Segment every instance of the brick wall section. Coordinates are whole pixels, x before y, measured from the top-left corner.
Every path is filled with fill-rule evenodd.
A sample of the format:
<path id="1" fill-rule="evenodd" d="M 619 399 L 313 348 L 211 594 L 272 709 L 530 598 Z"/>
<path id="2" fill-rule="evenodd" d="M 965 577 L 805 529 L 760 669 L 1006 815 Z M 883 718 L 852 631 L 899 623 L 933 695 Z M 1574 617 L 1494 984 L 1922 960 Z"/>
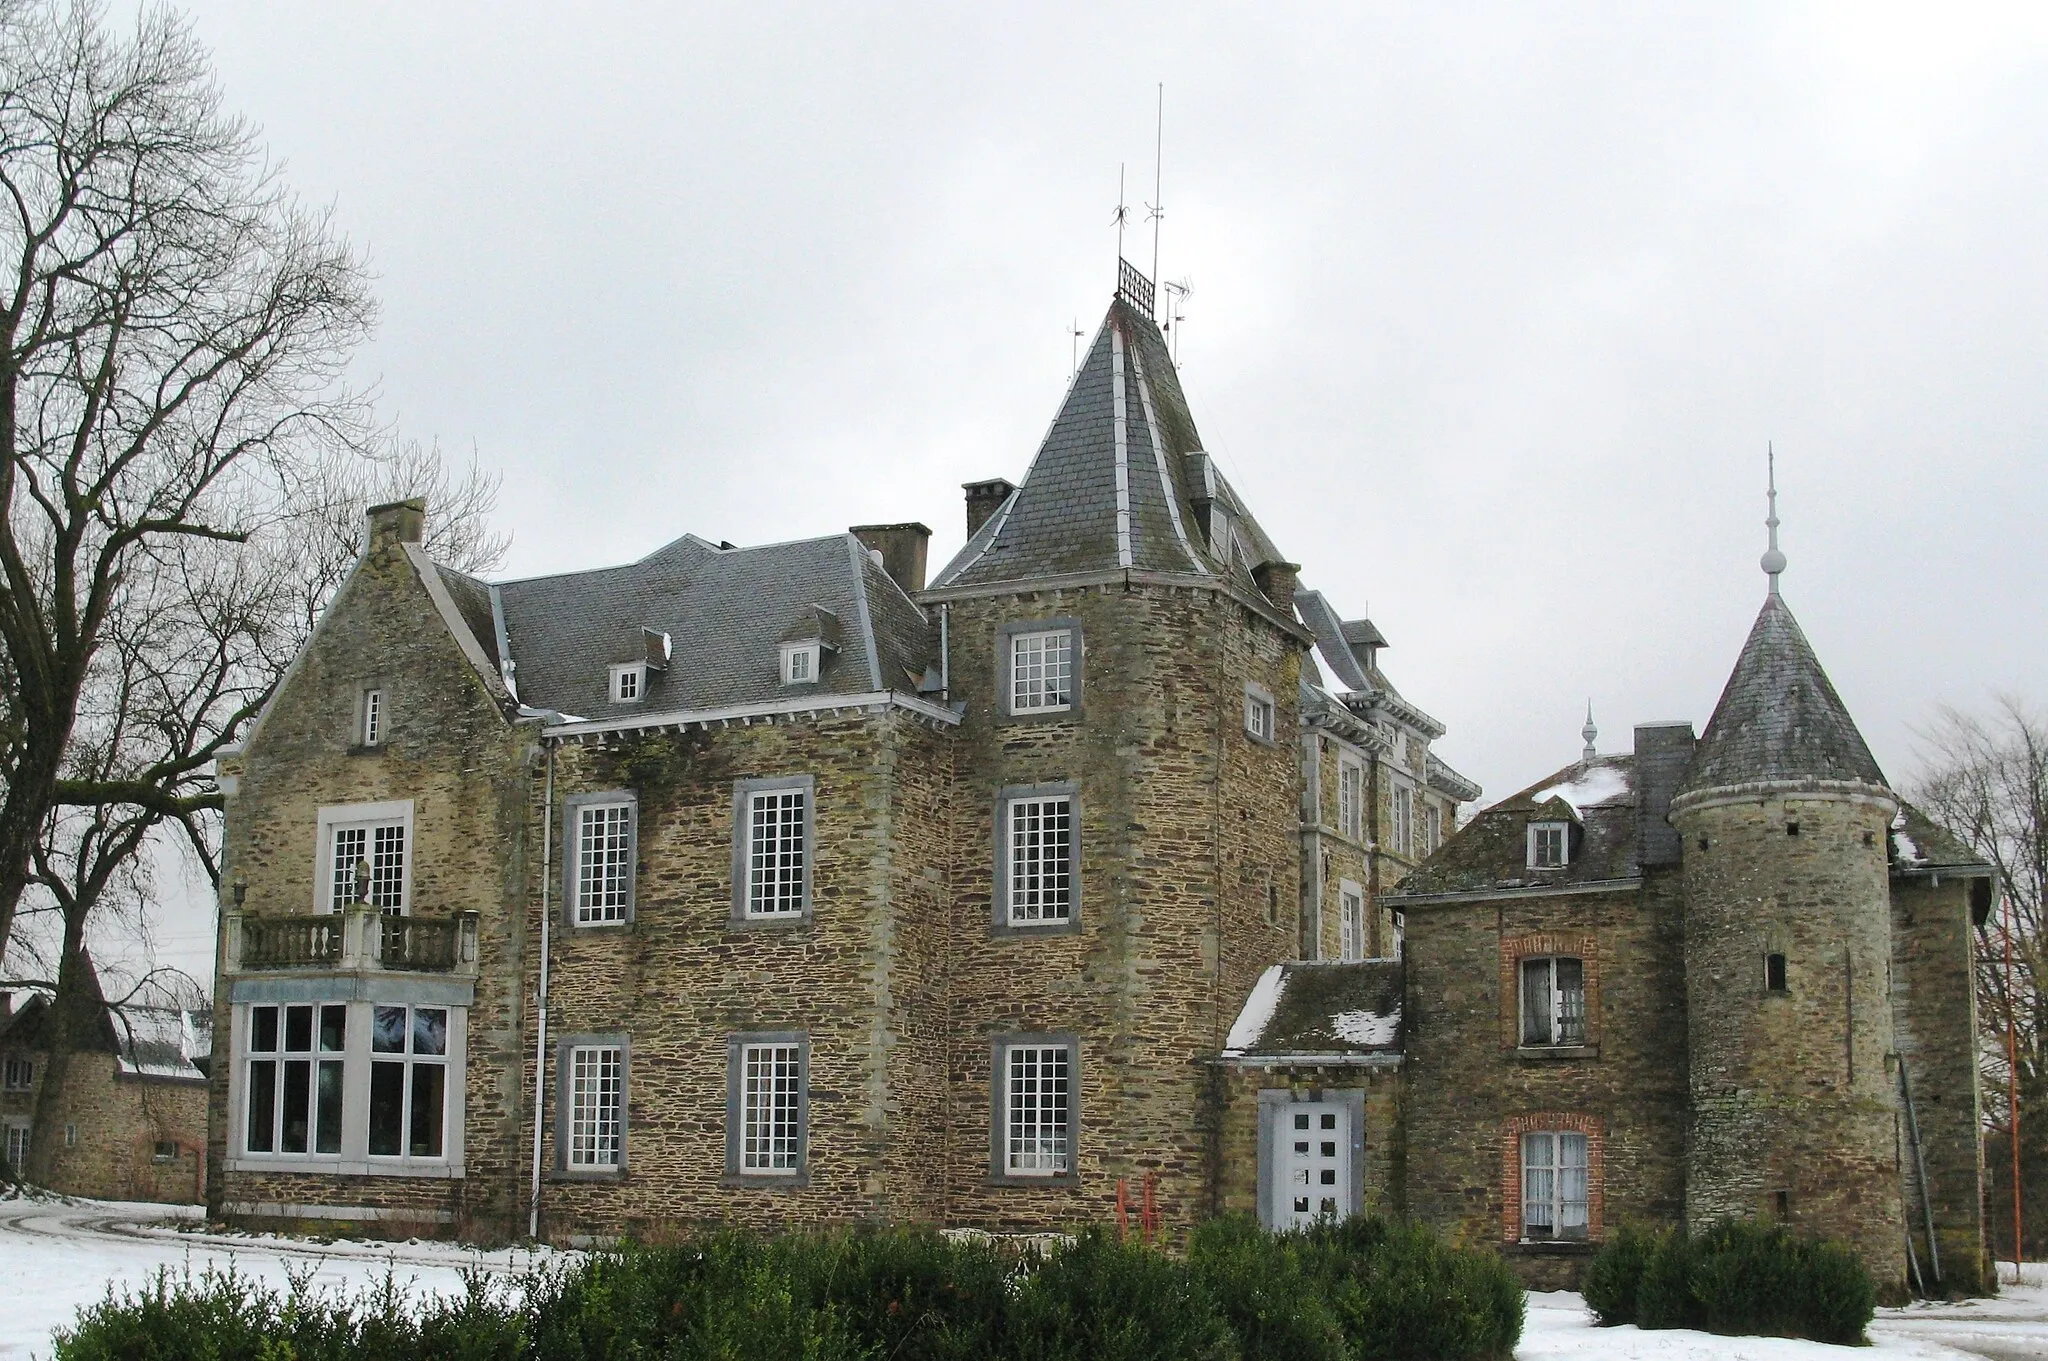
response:
<path id="1" fill-rule="evenodd" d="M 1786 1191 L 1794 1224 L 1853 1243 L 1884 1290 L 1905 1280 L 1897 1132 L 1892 1012 L 1887 990 L 1891 921 L 1885 845 L 1890 805 L 1839 799 L 1775 798 L 1679 808 L 1673 819 L 1685 837 L 1683 872 L 1687 905 L 1686 961 L 1693 1121 L 1689 1149 L 1687 1219 L 1698 1226 L 1724 1216 L 1775 1213 L 1776 1192 Z M 1765 992 L 1764 956 L 1775 951 L 1788 955 L 1788 991 Z"/>
<path id="2" fill-rule="evenodd" d="M 209 1156 L 213 1168 L 209 1206 L 249 1203 L 369 1206 L 418 1219 L 397 1232 L 452 1232 L 489 1242 L 515 1232 L 515 1196 L 521 1184 L 520 1108 L 523 904 L 537 890 L 528 844 L 537 724 L 511 724 L 458 647 L 400 545 L 382 537 L 345 585 L 243 754 L 220 762 L 228 786 L 223 879 L 247 883 L 246 911 L 267 914 L 312 912 L 316 902 L 317 810 L 324 805 L 413 799 L 411 911 L 421 917 L 479 912 L 479 974 L 468 1020 L 465 1176 L 459 1179 L 373 1176 L 349 1177 L 226 1170 L 231 1026 L 228 988 L 216 988 Z M 370 753 L 354 748 L 360 691 L 372 681 L 384 686 L 389 704 L 388 739 Z"/>
<path id="3" fill-rule="evenodd" d="M 952 696 L 968 704 L 957 748 L 948 1168 L 950 1221 L 990 1229 L 1037 1230 L 1112 1217 L 1117 1179 L 1158 1173 L 1160 1213 L 1175 1233 L 1208 1211 L 1219 1131 L 1199 1060 L 1213 1054 L 1262 969 L 1295 954 L 1299 942 L 1300 752 L 1295 715 L 1300 645 L 1230 598 L 1208 591 L 1118 587 L 986 597 L 950 603 Z M 1005 1032 L 1078 1034 L 1082 1072 L 1076 1181 L 1042 1187 L 990 1184 L 991 1042 Z M 1080 929 L 1069 934 L 1018 936 L 992 932 L 994 805 L 1003 786 L 1072 780 L 1079 785 L 1082 836 Z M 995 713 L 996 640 L 1003 623 L 1062 617 L 1081 620 L 1083 652 L 1079 715 L 1012 723 Z M 1255 681 L 1279 701 L 1273 743 L 1257 743 L 1244 732 L 1244 684 Z"/>
<path id="4" fill-rule="evenodd" d="M 1403 1163 L 1407 1212 L 1469 1245 L 1500 1244 L 1520 1192 L 1505 1185 L 1503 1132 L 1533 1118 L 1589 1120 L 1601 1131 L 1599 1231 L 1627 1219 L 1668 1226 L 1682 1217 L 1687 1090 L 1683 918 L 1676 874 L 1653 872 L 1638 889 L 1624 891 L 1510 898 L 1414 906 L 1407 913 L 1407 1001 L 1406 1144 Z M 1512 1013 L 1514 976 L 1502 967 L 1504 956 L 1543 939 L 1576 943 L 1598 985 L 1592 1051 L 1554 1057 L 1502 1045 L 1504 1018 Z M 1509 1254 L 1526 1281 L 1543 1289 L 1572 1286 L 1584 1258 L 1568 1249 L 1534 1248 Z"/>
<path id="5" fill-rule="evenodd" d="M 1978 1290 L 1990 1283 L 1980 1189 L 1984 1182 L 1980 1095 L 1974 1065 L 1958 1058 L 1970 1054 L 1978 1032 L 1973 968 L 1974 930 L 1970 923 L 1969 880 L 1896 875 L 1891 882 L 1893 963 L 1891 1000 L 1897 1051 L 1908 1067 L 1940 1252 L 1943 1282 L 1951 1289 Z M 1901 1183 L 1906 1221 L 1924 1254 L 1926 1218 L 1909 1146 Z"/>
<path id="6" fill-rule="evenodd" d="M 102 1199 L 196 1203 L 204 1200 L 207 1175 L 207 1088 L 202 1082 L 144 1078 L 120 1073 L 115 1058 L 101 1052 L 73 1055 L 55 1133 L 61 1141 L 67 1124 L 76 1128 L 76 1143 L 61 1145 L 48 1189 L 67 1195 Z M 0 1115 L 29 1121 L 48 1057 L 43 1052 L 20 1053 L 34 1063 L 35 1081 L 29 1090 L 0 1093 Z M 175 1154 L 160 1161 L 156 1155 L 158 1142 L 175 1144 Z"/>

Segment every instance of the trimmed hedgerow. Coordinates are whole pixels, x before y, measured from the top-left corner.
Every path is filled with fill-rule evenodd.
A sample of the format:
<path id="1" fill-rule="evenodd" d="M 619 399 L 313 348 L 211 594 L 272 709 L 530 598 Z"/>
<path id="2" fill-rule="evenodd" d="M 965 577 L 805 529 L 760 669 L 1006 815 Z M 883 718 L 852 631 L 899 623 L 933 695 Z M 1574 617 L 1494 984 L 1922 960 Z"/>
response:
<path id="1" fill-rule="evenodd" d="M 594 1254 L 572 1269 L 544 1270 L 512 1284 L 473 1271 L 457 1296 L 413 1299 L 391 1281 L 353 1295 L 313 1289 L 308 1271 L 280 1291 L 229 1271 L 158 1275 L 148 1287 L 96 1304 L 53 1340 L 59 1361 L 624 1361 L 658 1357 L 673 1361 L 874 1361 L 1180 1361 L 1369 1361 L 1383 1357 L 1482 1361 L 1510 1354 L 1522 1326 L 1522 1290 L 1494 1254 L 1452 1249 L 1424 1230 L 1365 1219 L 1277 1237 L 1244 1220 L 1222 1220 L 1196 1230 L 1186 1259 L 1091 1228 L 1043 1254 L 919 1230 L 835 1232 L 768 1238 L 732 1231 Z"/>
<path id="2" fill-rule="evenodd" d="M 1625 1231 L 1604 1247 L 1589 1267 L 1585 1284 L 1586 1299 L 1602 1324 L 1635 1323 L 1645 1329 L 1691 1328 L 1729 1335 L 1783 1336 L 1846 1344 L 1861 1342 L 1876 1304 L 1875 1286 L 1857 1255 L 1840 1244 L 1794 1234 L 1788 1227 L 1749 1220 L 1724 1220 L 1694 1237 L 1677 1228 L 1655 1236 Z"/>

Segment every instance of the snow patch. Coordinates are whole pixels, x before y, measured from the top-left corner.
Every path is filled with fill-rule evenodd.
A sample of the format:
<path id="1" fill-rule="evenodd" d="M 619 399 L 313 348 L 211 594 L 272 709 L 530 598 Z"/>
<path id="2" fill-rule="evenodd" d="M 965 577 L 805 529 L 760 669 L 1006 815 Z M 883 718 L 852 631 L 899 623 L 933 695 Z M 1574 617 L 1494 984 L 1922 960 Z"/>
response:
<path id="1" fill-rule="evenodd" d="M 1629 791 L 1629 780 L 1623 770 L 1615 766 L 1600 766 L 1584 772 L 1575 779 L 1545 788 L 1532 796 L 1532 803 L 1540 804 L 1554 797 L 1563 799 L 1577 811 L 1609 801 Z"/>
<path id="2" fill-rule="evenodd" d="M 1348 1043 L 1364 1047 L 1383 1047 L 1392 1045 L 1398 1037 L 1400 1018 L 1398 1014 L 1386 1015 L 1364 1010 L 1354 1010 L 1337 1014 L 1332 1020 L 1332 1028 L 1337 1037 Z"/>
<path id="3" fill-rule="evenodd" d="M 1226 1040 L 1225 1053 L 1232 1056 L 1241 1055 L 1259 1042 L 1275 1013 L 1284 988 L 1283 965 L 1272 965 L 1263 972 L 1235 1021 Z"/>

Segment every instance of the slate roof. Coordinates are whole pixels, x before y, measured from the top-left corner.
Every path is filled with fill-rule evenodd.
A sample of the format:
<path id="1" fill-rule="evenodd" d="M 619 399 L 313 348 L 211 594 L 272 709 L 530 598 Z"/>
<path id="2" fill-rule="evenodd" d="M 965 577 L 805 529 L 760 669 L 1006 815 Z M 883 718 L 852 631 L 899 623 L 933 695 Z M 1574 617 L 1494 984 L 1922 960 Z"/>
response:
<path id="1" fill-rule="evenodd" d="M 1762 781 L 1853 781 L 1888 788 L 1885 777 L 1782 597 L 1774 592 L 1767 597 L 1696 750 L 1691 768 L 1677 795 Z"/>
<path id="2" fill-rule="evenodd" d="M 198 1082 L 206 1080 L 206 1066 L 210 1053 L 211 1013 L 167 1007 L 129 1004 L 116 1007 L 106 1002 L 96 971 L 88 955 L 86 987 L 99 1001 L 99 1019 L 81 1045 L 83 1051 L 113 1055 L 122 1074 L 151 1078 Z M 34 995 L 0 1026 L 0 1048 L 36 1051 L 45 1047 L 43 1028 L 51 1001 L 43 994 Z"/>
<path id="3" fill-rule="evenodd" d="M 693 535 L 680 538 L 632 564 L 497 584 L 519 699 L 526 706 L 594 719 L 673 710 L 715 708 L 813 695 L 856 694 L 888 689 L 916 693 L 919 679 L 938 656 L 935 628 L 851 533 L 751 548 L 721 548 Z M 838 650 L 823 653 L 816 683 L 782 685 L 779 642 L 793 630 L 815 625 L 820 609 L 838 618 Z M 671 635 L 672 654 L 665 670 L 649 672 L 645 700 L 619 704 L 609 699 L 609 666 L 645 658 L 644 629 Z"/>
<path id="4" fill-rule="evenodd" d="M 1988 869 L 1984 857 L 1916 806 L 1901 800 L 1901 806 L 1892 823 L 1889 835 L 1891 864 L 1895 870 L 1908 871 L 1975 868 Z"/>
<path id="5" fill-rule="evenodd" d="M 1636 853 L 1636 796 L 1634 756 L 1600 755 L 1574 763 L 1479 813 L 1398 884 L 1397 896 L 1560 887 L 1633 878 L 1640 873 Z M 1572 845 L 1566 866 L 1556 869 L 1528 868 L 1526 829 L 1531 822 L 1564 821 L 1572 825 Z"/>
<path id="6" fill-rule="evenodd" d="M 1252 991 L 1233 1026 L 1224 1051 L 1225 1058 L 1317 1058 L 1325 1061 L 1397 1056 L 1401 1053 L 1404 987 L 1401 962 L 1395 958 L 1351 962 L 1299 961 L 1270 966 Z"/>
<path id="7" fill-rule="evenodd" d="M 1205 454 L 1166 345 L 1155 323 L 1120 299 L 1113 301 L 1023 482 L 930 583 L 936 589 L 1127 569 L 1227 577 L 1252 589 L 1251 567 L 1282 557 Z M 1196 512 L 1198 502 L 1209 503 L 1211 533 L 1205 536 Z"/>

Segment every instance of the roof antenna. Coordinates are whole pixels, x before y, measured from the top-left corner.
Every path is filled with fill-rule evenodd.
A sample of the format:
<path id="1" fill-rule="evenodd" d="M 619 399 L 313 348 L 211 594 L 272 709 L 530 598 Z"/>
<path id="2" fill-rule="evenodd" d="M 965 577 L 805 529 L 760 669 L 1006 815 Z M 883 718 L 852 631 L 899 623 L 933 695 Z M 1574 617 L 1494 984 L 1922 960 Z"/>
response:
<path id="1" fill-rule="evenodd" d="M 1778 544 L 1778 529 L 1780 524 L 1776 509 L 1775 472 L 1774 447 L 1767 442 L 1769 514 L 1766 523 L 1769 533 L 1769 545 L 1760 560 L 1760 565 L 1769 578 L 1769 595 L 1774 598 L 1779 596 L 1779 576 L 1786 569 L 1787 561 Z"/>
<path id="2" fill-rule="evenodd" d="M 1172 344 L 1171 355 L 1175 368 L 1179 368 L 1178 351 L 1180 340 L 1180 328 L 1185 319 L 1185 313 L 1181 310 L 1192 291 L 1192 280 L 1184 276 L 1181 280 L 1167 282 L 1164 286 L 1169 297 L 1168 310 L 1169 315 L 1163 329 L 1172 331 Z"/>
<path id="3" fill-rule="evenodd" d="M 1123 238 L 1128 216 L 1128 212 L 1125 202 L 1125 166 L 1120 162 L 1119 171 L 1119 187 L 1118 202 L 1113 219 L 1117 230 L 1117 253 L 1120 271 L 1124 257 L 1123 248 Z"/>
<path id="4" fill-rule="evenodd" d="M 1598 732 L 1593 720 L 1592 703 L 1589 697 L 1587 708 L 1586 720 L 1581 732 L 1584 745 L 1582 760 L 1591 761 L 1597 754 L 1595 744 Z"/>
<path id="5" fill-rule="evenodd" d="M 1070 324 L 1068 331 L 1070 340 L 1070 385 L 1078 374 L 1078 341 L 1084 333 L 1080 327 L 1077 316 Z"/>
<path id="6" fill-rule="evenodd" d="M 1156 285 L 1159 280 L 1160 223 L 1164 216 L 1163 197 L 1161 190 L 1161 171 L 1163 144 L 1163 81 L 1158 86 L 1155 120 L 1155 185 L 1154 200 L 1147 204 L 1148 217 L 1154 228 L 1153 252 L 1151 278 Z"/>

